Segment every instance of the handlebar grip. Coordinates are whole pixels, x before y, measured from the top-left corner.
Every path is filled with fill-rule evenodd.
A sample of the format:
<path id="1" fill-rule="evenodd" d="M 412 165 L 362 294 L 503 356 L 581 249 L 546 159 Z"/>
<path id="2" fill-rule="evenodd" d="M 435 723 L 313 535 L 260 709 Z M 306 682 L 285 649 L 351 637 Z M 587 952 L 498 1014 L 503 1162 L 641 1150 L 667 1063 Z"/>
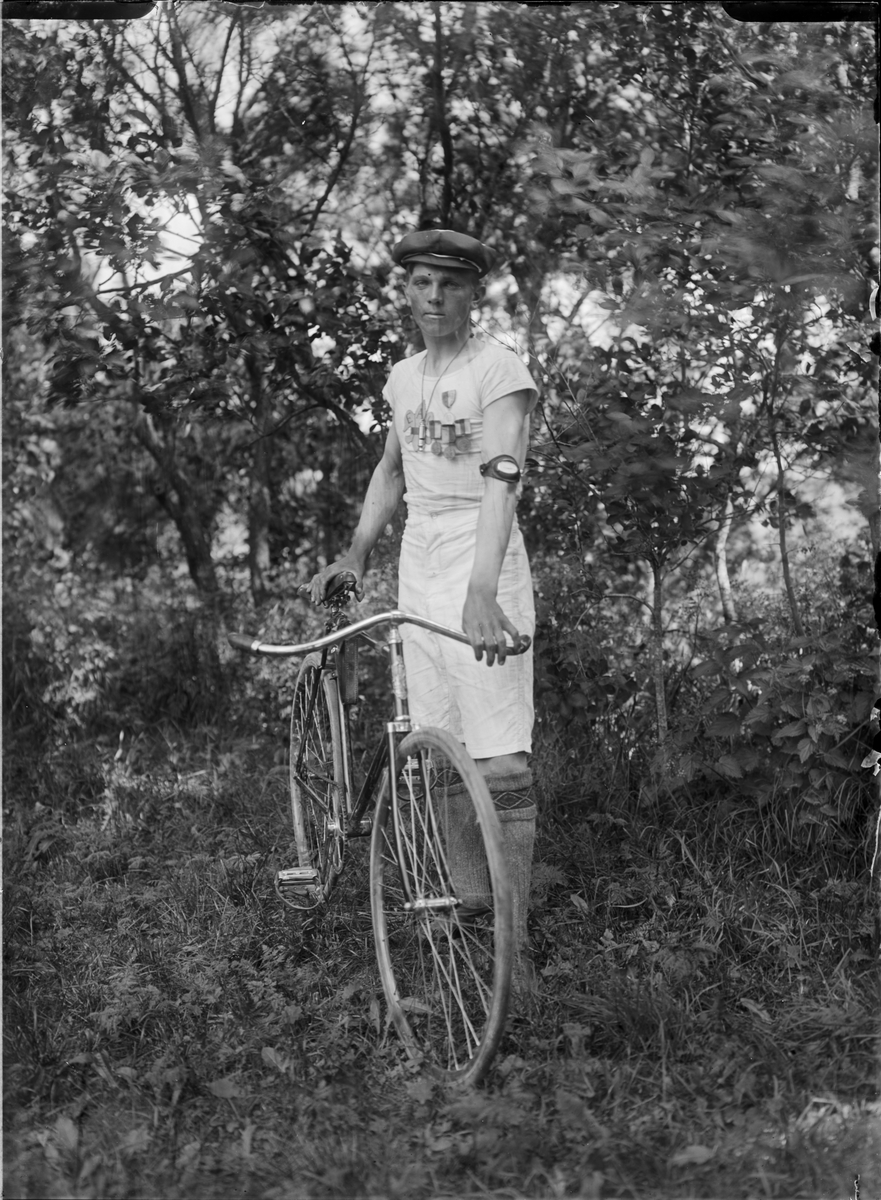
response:
<path id="1" fill-rule="evenodd" d="M 354 573 L 349 571 L 344 571 L 332 577 L 327 585 L 323 602 L 325 605 L 342 591 L 354 587 L 356 580 Z M 307 595 L 311 587 L 311 583 L 298 585 L 297 594 Z"/>
<path id="2" fill-rule="evenodd" d="M 248 651 L 253 651 L 255 647 L 261 644 L 261 639 L 250 635 L 232 632 L 227 635 L 229 644 L 235 648 Z"/>
<path id="3" fill-rule="evenodd" d="M 356 582 L 356 578 L 353 572 L 348 571 L 344 571 L 330 579 L 325 595 L 325 604 L 347 589 L 352 588 Z"/>

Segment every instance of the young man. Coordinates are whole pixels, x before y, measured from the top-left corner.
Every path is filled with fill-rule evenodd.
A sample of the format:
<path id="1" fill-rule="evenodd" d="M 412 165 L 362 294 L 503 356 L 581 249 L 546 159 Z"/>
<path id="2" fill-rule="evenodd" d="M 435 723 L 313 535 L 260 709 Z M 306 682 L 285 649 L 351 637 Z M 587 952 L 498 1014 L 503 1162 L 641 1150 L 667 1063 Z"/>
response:
<path id="1" fill-rule="evenodd" d="M 369 485 L 349 552 L 313 577 L 310 592 L 314 601 L 323 600 L 329 581 L 344 570 L 354 573 L 358 598 L 370 554 L 403 497 L 408 509 L 399 566 L 399 607 L 467 633 L 472 649 L 409 625 L 402 627 L 410 708 L 415 723 L 443 727 L 464 744 L 486 779 L 499 816 L 513 888 L 516 942 L 515 985 L 520 990 L 534 990 L 526 927 L 536 811 L 530 792 L 532 777 L 527 765 L 533 723 L 532 652 L 506 657 L 506 634 L 518 647 L 520 633 L 534 634 L 532 577 L 514 510 L 537 390 L 527 369 L 512 351 L 471 337 L 470 311 L 482 294 L 481 279 L 492 266 L 493 253 L 477 240 L 445 229 L 409 233 L 394 247 L 393 260 L 407 271 L 406 295 L 427 349 L 395 365 L 383 393 L 393 414 L 383 454 Z M 459 889 L 477 907 L 486 899 L 487 879 L 478 833 L 467 828 L 464 797 L 454 867 Z"/>

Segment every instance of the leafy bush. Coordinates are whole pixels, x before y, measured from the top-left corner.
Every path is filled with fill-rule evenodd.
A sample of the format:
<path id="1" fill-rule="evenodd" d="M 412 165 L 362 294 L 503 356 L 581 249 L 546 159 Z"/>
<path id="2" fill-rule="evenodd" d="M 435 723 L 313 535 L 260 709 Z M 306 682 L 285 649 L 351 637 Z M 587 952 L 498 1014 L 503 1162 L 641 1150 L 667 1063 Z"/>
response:
<path id="1" fill-rule="evenodd" d="M 7 594 L 3 608 L 3 707 L 4 723 L 20 735 L 27 731 L 40 731 L 49 716 L 44 696 L 52 674 L 50 665 L 46 658 L 36 647 L 33 640 L 34 622 L 26 613 L 16 595 Z"/>
<path id="2" fill-rule="evenodd" d="M 870 720 L 878 683 L 874 637 L 853 597 L 860 580 L 850 571 L 834 574 L 820 568 L 804 572 L 805 608 L 813 629 L 801 639 L 792 637 L 784 601 L 742 585 L 737 600 L 746 618 L 738 625 L 699 626 L 713 610 L 697 583 L 672 617 L 693 615 L 698 627 L 682 638 L 670 630 L 664 644 L 667 702 L 674 753 L 674 770 L 662 797 L 665 809 L 684 829 L 705 808 L 711 825 L 724 825 L 735 817 L 763 851 L 775 854 L 809 853 L 850 855 L 865 842 L 865 823 L 873 803 L 872 781 L 860 765 L 871 743 Z M 649 632 L 620 582 L 610 599 L 598 568 L 580 570 L 537 555 L 534 564 L 537 600 L 536 683 L 540 765 L 551 806 L 573 818 L 582 812 L 636 807 L 644 802 L 655 734 L 654 687 L 646 645 Z"/>
<path id="3" fill-rule="evenodd" d="M 876 663 L 868 647 L 855 646 L 852 628 L 833 634 L 786 639 L 776 644 L 755 628 L 740 641 L 729 631 L 704 636 L 708 656 L 691 670 L 691 678 L 715 685 L 703 694 L 697 726 L 680 730 L 677 741 L 684 754 L 680 764 L 684 779 L 728 780 L 741 804 L 746 798 L 779 829 L 774 848 L 812 841 L 829 844 L 844 831 L 853 832 L 871 804 L 869 779 L 863 777 L 859 767 L 870 743 L 869 724 L 876 688 Z"/>

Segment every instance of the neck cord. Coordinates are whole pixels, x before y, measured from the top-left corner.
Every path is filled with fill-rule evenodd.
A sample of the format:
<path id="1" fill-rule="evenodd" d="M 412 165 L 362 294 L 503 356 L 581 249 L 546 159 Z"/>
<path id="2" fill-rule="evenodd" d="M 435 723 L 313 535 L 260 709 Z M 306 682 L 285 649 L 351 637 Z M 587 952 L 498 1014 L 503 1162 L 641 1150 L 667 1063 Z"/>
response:
<path id="1" fill-rule="evenodd" d="M 433 397 L 438 385 L 448 372 L 453 363 L 468 343 L 469 337 L 459 348 L 450 360 L 444 370 L 436 379 L 428 399 L 427 406 L 425 399 L 425 381 L 428 351 L 426 348 L 426 356 L 423 362 L 422 382 L 421 393 L 421 409 L 423 422 L 427 419 L 428 406 L 430 406 Z"/>

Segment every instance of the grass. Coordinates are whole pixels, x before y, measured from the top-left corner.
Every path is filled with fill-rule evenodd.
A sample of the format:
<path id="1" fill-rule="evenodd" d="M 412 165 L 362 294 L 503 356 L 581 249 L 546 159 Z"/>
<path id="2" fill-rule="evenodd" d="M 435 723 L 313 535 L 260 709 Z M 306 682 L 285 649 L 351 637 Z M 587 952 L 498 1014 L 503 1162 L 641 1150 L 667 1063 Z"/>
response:
<path id="1" fill-rule="evenodd" d="M 286 771 L 261 739 L 226 740 L 206 732 L 141 746 L 141 761 L 113 759 L 113 746 L 61 745 L 54 756 L 7 754 L 5 906 L 5 1196 L 10 1197 L 234 1197 L 289 1200 L 347 1197 L 583 1197 L 851 1197 L 859 1174 L 861 1200 L 881 1198 L 881 1150 L 877 1093 L 877 957 L 866 876 L 825 856 L 769 855 L 746 828 L 682 810 L 678 820 L 633 805 L 554 804 L 550 760 L 545 765 L 532 923 L 544 995 L 537 1016 L 512 1028 L 486 1085 L 474 1092 L 444 1091 L 412 1070 L 386 1026 L 367 910 L 366 845 L 356 843 L 339 893 L 324 913 L 304 919 L 283 908 L 272 889 L 273 871 L 288 860 Z"/>

